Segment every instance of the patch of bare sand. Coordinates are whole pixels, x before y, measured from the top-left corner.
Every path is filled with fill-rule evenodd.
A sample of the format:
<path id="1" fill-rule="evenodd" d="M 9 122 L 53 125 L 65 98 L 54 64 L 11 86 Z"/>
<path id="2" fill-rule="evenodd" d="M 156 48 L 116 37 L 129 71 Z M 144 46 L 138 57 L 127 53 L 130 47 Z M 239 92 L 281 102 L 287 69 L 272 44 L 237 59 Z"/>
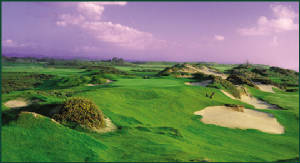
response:
<path id="1" fill-rule="evenodd" d="M 106 78 L 106 83 L 103 84 L 108 84 L 114 81 L 107 79 Z M 86 84 L 86 86 L 96 86 L 101 84 Z"/>
<path id="2" fill-rule="evenodd" d="M 34 116 L 36 118 L 41 117 L 43 116 L 39 114 L 34 112 L 22 111 L 21 114 L 30 114 Z"/>
<path id="3" fill-rule="evenodd" d="M 278 87 L 271 85 L 264 84 L 257 82 L 255 83 L 258 88 L 262 91 L 266 92 L 275 93 L 273 90 L 273 88 L 277 88 L 280 89 Z"/>
<path id="4" fill-rule="evenodd" d="M 29 105 L 29 103 L 23 99 L 18 99 L 14 100 L 11 100 L 4 103 L 5 106 L 11 108 L 16 108 L 25 107 Z"/>
<path id="5" fill-rule="evenodd" d="M 209 75 L 219 76 L 223 79 L 225 79 L 229 76 L 225 74 L 224 74 L 208 68 L 209 67 L 203 66 L 203 68 L 199 70 L 203 73 Z"/>
<path id="6" fill-rule="evenodd" d="M 96 86 L 98 84 L 86 84 L 86 86 Z"/>
<path id="7" fill-rule="evenodd" d="M 106 126 L 103 128 L 97 129 L 93 128 L 93 130 L 99 133 L 103 133 L 112 132 L 116 130 L 117 128 L 112 122 L 109 118 L 106 118 L 104 119 L 105 123 Z"/>
<path id="8" fill-rule="evenodd" d="M 206 86 L 210 84 L 211 82 L 212 84 L 212 80 L 204 80 L 206 81 L 198 82 L 185 82 L 184 84 L 188 85 L 199 86 Z"/>
<path id="9" fill-rule="evenodd" d="M 257 109 L 279 109 L 276 105 L 270 104 L 264 101 L 258 99 L 248 94 L 245 95 L 243 94 L 240 99 L 236 98 L 229 93 L 223 90 L 220 91 L 230 98 L 235 100 L 239 100 L 248 104 L 252 105 Z"/>
<path id="10" fill-rule="evenodd" d="M 202 68 L 197 68 L 191 65 L 188 65 L 187 63 L 186 67 L 189 68 L 190 71 L 193 72 L 199 72 L 209 75 L 219 76 L 223 79 L 225 79 L 229 76 L 228 75 L 218 72 L 215 70 L 209 68 L 205 66 L 202 66 Z"/>
<path id="11" fill-rule="evenodd" d="M 220 126 L 232 128 L 247 129 L 255 129 L 259 130 L 263 132 L 274 134 L 283 134 L 284 132 L 284 127 L 270 114 L 253 110 L 249 109 L 243 109 L 243 112 L 234 111 L 231 107 L 223 106 L 211 106 L 199 111 L 197 111 L 193 114 L 203 116 L 201 120 L 203 123 L 210 124 L 214 124 Z"/>

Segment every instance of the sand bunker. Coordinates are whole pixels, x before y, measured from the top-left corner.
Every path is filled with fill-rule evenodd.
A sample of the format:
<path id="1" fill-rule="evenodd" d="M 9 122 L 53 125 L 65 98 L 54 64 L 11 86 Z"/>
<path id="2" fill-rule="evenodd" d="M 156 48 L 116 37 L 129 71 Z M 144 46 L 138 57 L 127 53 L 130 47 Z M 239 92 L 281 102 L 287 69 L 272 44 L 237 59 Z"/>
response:
<path id="1" fill-rule="evenodd" d="M 86 86 L 96 86 L 98 84 L 86 84 Z"/>
<path id="2" fill-rule="evenodd" d="M 212 80 L 204 80 L 206 81 L 198 82 L 185 82 L 186 85 L 200 86 L 206 86 L 210 84 L 211 82 L 212 84 Z"/>
<path id="3" fill-rule="evenodd" d="M 263 132 L 274 134 L 280 134 L 284 133 L 284 127 L 270 114 L 257 111 L 248 109 L 243 109 L 243 112 L 234 111 L 231 107 L 223 106 L 211 106 L 199 111 L 198 111 L 193 114 L 202 116 L 204 117 L 200 120 L 204 123 L 209 124 L 214 124 L 220 126 L 232 128 L 247 129 L 255 129 L 259 130 Z"/>
<path id="4" fill-rule="evenodd" d="M 11 108 L 16 108 L 25 107 L 29 105 L 28 102 L 27 102 L 23 99 L 17 99 L 15 100 L 11 100 L 4 103 L 5 106 Z"/>
<path id="5" fill-rule="evenodd" d="M 257 109 L 281 109 L 276 106 L 277 105 L 270 104 L 264 101 L 258 99 L 250 95 L 241 95 L 241 98 L 240 99 L 236 98 L 227 92 L 223 90 L 221 90 L 222 94 L 223 92 L 224 94 L 232 99 L 237 100 L 239 100 L 248 104 L 252 105 Z"/>
<path id="6" fill-rule="evenodd" d="M 255 83 L 258 88 L 262 91 L 266 92 L 275 93 L 273 90 L 273 88 L 278 88 L 279 90 L 279 88 L 272 85 L 268 85 L 257 82 Z"/>
<path id="7" fill-rule="evenodd" d="M 109 118 L 106 118 L 104 119 L 106 127 L 98 129 L 92 129 L 97 132 L 102 133 L 112 132 L 116 130 L 117 128 L 112 122 Z"/>
<path id="8" fill-rule="evenodd" d="M 106 78 L 106 83 L 103 84 L 108 84 L 114 81 L 107 79 Z M 96 86 L 101 84 L 86 84 L 86 86 Z"/>

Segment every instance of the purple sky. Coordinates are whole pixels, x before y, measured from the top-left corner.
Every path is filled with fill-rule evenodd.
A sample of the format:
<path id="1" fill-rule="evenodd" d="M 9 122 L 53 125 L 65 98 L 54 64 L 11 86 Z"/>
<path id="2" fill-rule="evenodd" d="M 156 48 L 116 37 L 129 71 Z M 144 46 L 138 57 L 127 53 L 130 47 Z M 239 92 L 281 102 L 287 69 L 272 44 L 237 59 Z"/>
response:
<path id="1" fill-rule="evenodd" d="M 43 54 L 49 56 L 67 56 L 97 58 L 110 58 L 114 56 L 132 60 L 189 61 L 210 61 L 222 63 L 241 63 L 247 60 L 252 63 L 265 64 L 299 70 L 299 2 L 278 3 L 266 2 L 2 2 L 2 53 Z"/>

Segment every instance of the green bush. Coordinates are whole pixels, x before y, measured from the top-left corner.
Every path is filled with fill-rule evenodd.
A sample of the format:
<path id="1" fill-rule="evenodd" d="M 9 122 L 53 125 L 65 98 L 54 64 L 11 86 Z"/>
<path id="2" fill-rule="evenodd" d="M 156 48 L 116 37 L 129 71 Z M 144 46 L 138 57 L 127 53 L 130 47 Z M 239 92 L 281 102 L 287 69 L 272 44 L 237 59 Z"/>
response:
<path id="1" fill-rule="evenodd" d="M 101 128 L 105 126 L 104 117 L 104 116 L 101 110 L 99 110 L 97 106 L 90 100 L 85 98 L 79 97 L 74 97 L 66 100 L 63 105 L 59 112 L 53 116 L 54 119 L 61 122 L 73 123 L 74 124 L 79 125 L 90 128 Z"/>
<path id="2" fill-rule="evenodd" d="M 92 76 L 92 78 L 91 83 L 94 84 L 105 84 L 107 81 L 107 79 L 103 78 L 104 77 L 97 75 L 96 75 Z"/>

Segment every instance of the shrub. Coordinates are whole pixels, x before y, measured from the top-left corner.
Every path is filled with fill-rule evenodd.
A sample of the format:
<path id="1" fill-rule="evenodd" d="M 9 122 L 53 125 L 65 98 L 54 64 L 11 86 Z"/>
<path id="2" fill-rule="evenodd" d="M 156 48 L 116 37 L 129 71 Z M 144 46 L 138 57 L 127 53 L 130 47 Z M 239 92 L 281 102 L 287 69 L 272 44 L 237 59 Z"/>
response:
<path id="1" fill-rule="evenodd" d="M 221 85 L 227 90 L 235 97 L 240 98 L 241 94 L 241 93 L 234 84 L 227 80 L 222 79 L 221 77 L 215 76 L 214 78 L 214 82 Z"/>
<path id="2" fill-rule="evenodd" d="M 203 73 L 198 72 L 200 73 L 197 73 L 193 74 L 193 77 L 194 79 L 202 81 L 203 80 L 213 80 L 214 78 L 215 77 L 211 75 L 207 75 Z"/>
<path id="3" fill-rule="evenodd" d="M 246 78 L 242 76 L 234 74 L 232 74 L 226 79 L 229 81 L 233 83 L 234 84 L 238 85 L 245 84 L 255 88 L 257 88 L 257 87 L 253 82 Z"/>
<path id="4" fill-rule="evenodd" d="M 105 126 L 104 118 L 103 114 L 94 103 L 90 100 L 85 98 L 79 97 L 74 97 L 66 100 L 63 105 L 59 112 L 53 116 L 54 119 L 61 122 L 67 122 L 74 123 L 77 125 L 79 125 L 90 128 L 98 128 L 98 129 Z"/>

